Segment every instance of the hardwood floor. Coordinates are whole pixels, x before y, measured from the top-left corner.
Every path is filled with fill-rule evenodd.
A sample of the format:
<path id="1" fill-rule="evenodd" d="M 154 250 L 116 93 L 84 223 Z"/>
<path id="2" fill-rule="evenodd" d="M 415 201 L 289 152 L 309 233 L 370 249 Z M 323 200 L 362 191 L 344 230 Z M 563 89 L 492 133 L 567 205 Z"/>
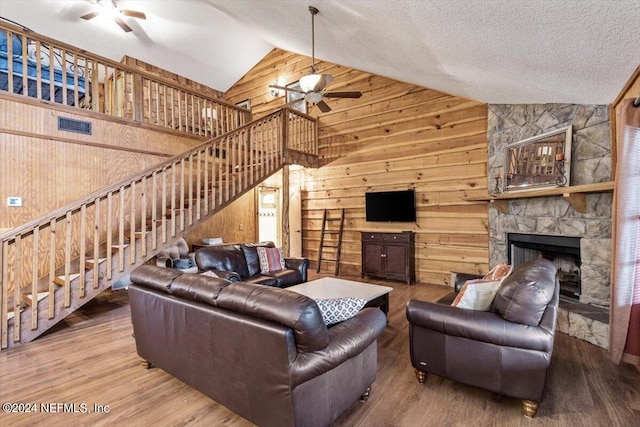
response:
<path id="1" fill-rule="evenodd" d="M 0 426 L 22 426 L 45 425 L 137 426 L 156 425 L 250 426 L 250 423 L 159 369 L 146 370 L 142 366 L 135 350 L 126 290 L 96 298 L 45 335 L 28 345 L 0 352 L 0 402 L 37 403 L 37 413 L 0 413 Z M 640 374 L 633 366 L 612 364 L 605 350 L 561 333 L 557 334 L 547 394 L 534 420 L 523 418 L 519 401 L 432 375 L 428 376 L 426 384 L 420 385 L 414 376 L 409 359 L 408 325 L 403 307 L 410 298 L 434 300 L 449 292 L 446 287 L 420 284 L 410 286 L 394 281 L 371 281 L 393 287 L 390 299 L 389 325 L 378 341 L 378 375 L 369 400 L 363 404 L 358 402 L 335 424 L 339 426 L 567 426 L 640 426 Z M 75 413 L 65 412 L 58 404 L 76 404 Z M 41 404 L 49 404 L 58 413 L 44 413 Z M 108 411 L 94 412 L 94 405 L 108 405 Z"/>

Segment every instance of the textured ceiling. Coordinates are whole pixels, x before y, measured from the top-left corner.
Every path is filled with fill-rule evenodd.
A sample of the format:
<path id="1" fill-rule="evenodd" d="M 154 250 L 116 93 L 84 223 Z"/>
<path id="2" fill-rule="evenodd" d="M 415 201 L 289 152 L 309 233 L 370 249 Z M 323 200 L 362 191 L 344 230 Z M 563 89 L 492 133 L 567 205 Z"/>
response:
<path id="1" fill-rule="evenodd" d="M 258 0 L 118 0 L 119 7 L 146 12 L 147 21 L 125 18 L 134 31 L 126 35 L 115 23 L 97 18 L 89 22 L 78 18 L 93 6 L 85 0 L 0 0 L 0 15 L 48 36 L 116 60 L 127 54 L 223 91 L 230 87 L 274 47 L 311 56 L 310 3 L 321 9 L 316 18 L 316 58 L 490 103 L 565 103 L 606 104 L 612 102 L 640 62 L 640 0 L 626 0 L 298 0 L 280 1 Z"/>

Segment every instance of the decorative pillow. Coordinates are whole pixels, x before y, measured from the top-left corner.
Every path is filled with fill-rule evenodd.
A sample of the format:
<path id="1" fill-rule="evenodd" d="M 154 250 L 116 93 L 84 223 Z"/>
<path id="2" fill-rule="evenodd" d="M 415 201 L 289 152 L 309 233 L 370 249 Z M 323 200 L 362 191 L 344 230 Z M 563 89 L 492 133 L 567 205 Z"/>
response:
<path id="1" fill-rule="evenodd" d="M 206 271 L 201 273 L 200 274 L 204 276 L 214 277 L 218 278 L 219 277 L 216 273 L 211 270 Z"/>
<path id="2" fill-rule="evenodd" d="M 492 268 L 482 279 L 489 280 L 499 280 L 503 279 L 508 276 L 512 271 L 512 266 L 507 264 L 498 264 Z"/>
<path id="3" fill-rule="evenodd" d="M 281 248 L 256 247 L 259 259 L 261 273 L 267 273 L 276 271 L 280 271 L 285 269 L 285 265 L 283 253 Z"/>
<path id="4" fill-rule="evenodd" d="M 366 305 L 367 301 L 364 299 L 353 297 L 343 297 L 345 298 L 327 299 L 320 299 L 316 301 L 322 315 L 324 322 L 327 326 L 347 320 L 353 317 Z"/>
<path id="5" fill-rule="evenodd" d="M 465 282 L 460 291 L 451 305 L 455 307 L 483 311 L 488 311 L 500 286 L 501 280 L 494 280 L 474 279 Z"/>

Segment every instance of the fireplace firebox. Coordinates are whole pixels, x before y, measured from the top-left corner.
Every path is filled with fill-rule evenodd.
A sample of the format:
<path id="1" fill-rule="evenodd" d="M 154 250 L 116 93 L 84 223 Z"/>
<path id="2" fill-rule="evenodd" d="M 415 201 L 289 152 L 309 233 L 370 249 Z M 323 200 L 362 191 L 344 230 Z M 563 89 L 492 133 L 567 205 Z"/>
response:
<path id="1" fill-rule="evenodd" d="M 557 266 L 560 285 L 560 294 L 578 300 L 581 293 L 581 278 L 580 237 L 539 235 L 533 234 L 507 233 L 508 261 L 514 269 L 524 262 L 541 257 L 551 260 Z"/>

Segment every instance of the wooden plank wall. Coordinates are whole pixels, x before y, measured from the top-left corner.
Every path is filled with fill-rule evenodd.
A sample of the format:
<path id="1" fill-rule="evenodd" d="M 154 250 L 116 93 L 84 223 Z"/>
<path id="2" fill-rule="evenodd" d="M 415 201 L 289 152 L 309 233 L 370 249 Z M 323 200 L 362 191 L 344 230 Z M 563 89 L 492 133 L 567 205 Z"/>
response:
<path id="1" fill-rule="evenodd" d="M 0 204 L 0 228 L 12 228 L 39 217 L 80 198 L 184 151 L 202 142 L 203 138 L 178 136 L 174 133 L 160 132 L 122 120 L 114 119 L 97 114 L 63 107 L 48 107 L 44 104 L 30 101 L 15 101 L 11 95 L 0 96 Z M 93 134 L 89 136 L 57 130 L 57 116 L 92 122 Z M 23 207 L 6 207 L 6 199 L 9 195 L 23 197 Z"/>
<path id="2" fill-rule="evenodd" d="M 207 97 L 224 99 L 224 93 L 200 83 L 153 65 L 132 57 L 126 55 L 122 58 L 121 62 L 138 70 L 161 77 L 165 79 L 173 81 L 178 86 L 193 90 Z"/>
<path id="3" fill-rule="evenodd" d="M 221 237 L 225 243 L 242 242 L 257 242 L 256 214 L 257 216 L 255 189 L 250 191 L 214 215 L 205 222 L 197 226 L 185 235 L 185 239 L 189 245 L 195 244 L 200 244 L 203 238 L 208 237 Z"/>
<path id="4" fill-rule="evenodd" d="M 485 272 L 488 268 L 488 213 L 486 203 L 468 203 L 461 200 L 462 196 L 487 194 L 487 144 L 486 140 L 487 118 L 486 104 L 334 64 L 320 61 L 316 65 L 319 70 L 332 74 L 336 80 L 328 87 L 333 91 L 358 90 L 363 92 L 361 99 L 330 99 L 331 112 L 323 114 L 313 107 L 309 114 L 319 116 L 319 152 L 323 166 L 317 170 L 305 169 L 300 177 L 292 177 L 292 181 L 303 181 L 302 207 L 303 225 L 303 255 L 313 260 L 317 258 L 323 208 L 347 208 L 340 273 L 359 273 L 361 266 L 360 231 L 412 231 L 416 233 L 416 270 L 418 282 L 448 284 L 451 271 L 468 272 Z M 227 101 L 235 103 L 249 98 L 254 116 L 260 116 L 285 103 L 285 96 L 273 97 L 267 86 L 283 78 L 287 84 L 298 81 L 309 69 L 311 58 L 275 49 L 226 92 Z M 364 193 L 370 191 L 410 189 L 416 189 L 417 220 L 415 224 L 369 223 L 365 221 Z M 333 265 L 322 265 L 323 271 L 330 271 Z"/>

